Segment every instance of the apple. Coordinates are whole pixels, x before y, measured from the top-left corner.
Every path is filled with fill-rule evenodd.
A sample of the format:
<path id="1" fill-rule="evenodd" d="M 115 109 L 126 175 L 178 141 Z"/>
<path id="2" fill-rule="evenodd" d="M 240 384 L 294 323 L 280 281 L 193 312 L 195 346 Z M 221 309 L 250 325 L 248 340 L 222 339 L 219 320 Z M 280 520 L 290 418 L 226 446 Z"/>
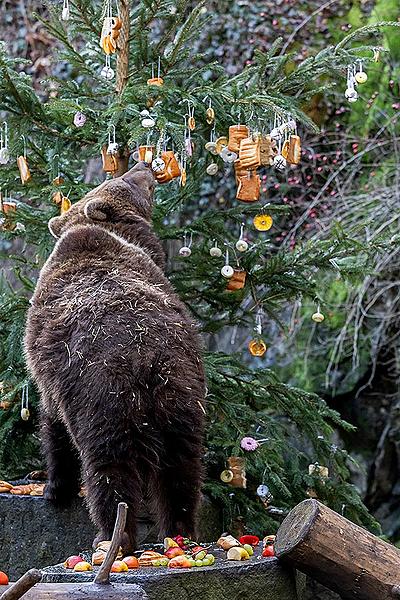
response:
<path id="1" fill-rule="evenodd" d="M 176 547 L 171 547 L 167 549 L 164 553 L 165 556 L 169 559 L 171 559 L 181 555 L 184 555 L 184 550 L 178 546 Z"/>
<path id="2" fill-rule="evenodd" d="M 115 573 L 127 572 L 129 570 L 127 565 L 126 562 L 122 561 L 116 561 L 112 564 L 110 572 Z"/>
<path id="3" fill-rule="evenodd" d="M 255 553 L 254 552 L 253 547 L 249 544 L 244 544 L 243 546 L 245 550 L 246 550 L 250 557 L 251 556 Z"/>
<path id="4" fill-rule="evenodd" d="M 73 555 L 66 559 L 66 560 L 64 563 L 64 567 L 68 569 L 74 569 L 75 565 L 83 560 L 81 556 L 75 555 Z"/>
<path id="5" fill-rule="evenodd" d="M 9 581 L 9 579 L 6 573 L 0 571 L 0 585 L 8 585 Z"/>
<path id="6" fill-rule="evenodd" d="M 164 549 L 167 550 L 172 547 L 179 547 L 179 543 L 175 540 L 169 537 L 165 537 L 167 538 L 164 538 Z"/>
<path id="7" fill-rule="evenodd" d="M 132 569 L 139 568 L 139 563 L 138 559 L 134 556 L 128 556 L 124 558 L 123 557 L 123 561 L 128 567 L 128 569 Z"/>
<path id="8" fill-rule="evenodd" d="M 81 560 L 81 561 L 75 564 L 75 565 L 73 568 L 74 571 L 79 572 L 92 571 L 93 569 L 92 565 L 89 563 Z"/>

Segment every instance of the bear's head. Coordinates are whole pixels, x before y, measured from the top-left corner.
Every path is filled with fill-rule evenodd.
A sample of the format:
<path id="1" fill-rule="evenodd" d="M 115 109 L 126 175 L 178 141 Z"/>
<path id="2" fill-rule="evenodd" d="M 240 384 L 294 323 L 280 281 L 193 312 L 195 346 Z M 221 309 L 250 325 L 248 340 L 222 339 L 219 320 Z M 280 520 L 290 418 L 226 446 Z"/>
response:
<path id="1" fill-rule="evenodd" d="M 139 163 L 130 170 L 120 177 L 106 181 L 91 191 L 81 200 L 73 204 L 69 210 L 60 216 L 52 218 L 48 223 L 49 229 L 53 236 L 58 238 L 69 229 L 77 225 L 92 224 L 100 225 L 125 237 L 130 228 L 140 220 L 150 222 L 152 211 L 154 184 L 154 177 L 150 167 L 145 163 Z"/>

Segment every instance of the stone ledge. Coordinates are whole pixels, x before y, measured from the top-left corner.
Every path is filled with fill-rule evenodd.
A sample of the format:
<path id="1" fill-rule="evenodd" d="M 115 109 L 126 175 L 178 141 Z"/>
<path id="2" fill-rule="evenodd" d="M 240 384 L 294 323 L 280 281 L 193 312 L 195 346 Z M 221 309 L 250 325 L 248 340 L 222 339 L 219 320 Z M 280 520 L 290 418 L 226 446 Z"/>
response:
<path id="1" fill-rule="evenodd" d="M 111 574 L 111 583 L 134 583 L 143 588 L 147 595 L 149 600 L 162 600 L 170 598 L 174 600 L 235 600 L 242 598 L 249 600 L 259 600 L 266 597 L 270 600 L 299 600 L 296 590 L 296 585 L 293 572 L 285 567 L 275 558 L 268 558 L 264 559 L 254 556 L 250 561 L 242 562 L 227 561 L 223 558 L 218 558 L 215 564 L 211 567 L 173 570 L 166 568 L 143 568 L 124 574 Z M 94 573 L 75 573 L 66 569 L 61 565 L 55 565 L 44 570 L 44 583 L 80 583 L 93 581 Z M 213 551 L 217 556 L 218 550 Z M 225 556 L 223 551 L 220 555 Z"/>
<path id="2" fill-rule="evenodd" d="M 64 560 L 67 556 L 90 550 L 96 531 L 89 518 L 87 509 L 83 501 L 79 498 L 74 501 L 71 507 L 64 509 L 55 508 L 42 497 L 28 496 L 15 496 L 8 494 L 0 494 L 0 570 L 7 572 L 11 580 L 15 580 L 32 567 L 41 568 Z M 216 539 L 221 534 L 220 527 L 221 519 L 218 511 L 207 498 L 204 498 L 200 516 L 199 539 L 206 540 Z M 140 543 L 157 541 L 152 521 L 143 513 L 138 519 L 138 535 Z"/>

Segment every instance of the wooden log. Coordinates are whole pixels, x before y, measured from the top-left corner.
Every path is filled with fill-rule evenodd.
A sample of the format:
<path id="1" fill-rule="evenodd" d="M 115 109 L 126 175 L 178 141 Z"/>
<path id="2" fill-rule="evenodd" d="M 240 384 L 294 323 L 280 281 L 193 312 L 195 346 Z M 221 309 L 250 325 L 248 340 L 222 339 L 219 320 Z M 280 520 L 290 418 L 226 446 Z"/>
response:
<path id="1" fill-rule="evenodd" d="M 276 557 L 315 579 L 332 590 L 339 593 L 343 599 L 356 600 L 392 600 L 400 597 L 400 551 L 327 507 L 316 500 L 305 500 L 294 508 L 286 517 L 278 531 L 275 544 Z"/>
<path id="2" fill-rule="evenodd" d="M 31 569 L 24 574 L 20 579 L 13 584 L 7 587 L 7 588 L 0 596 L 0 600 L 18 600 L 29 590 L 36 584 L 41 581 L 42 577 L 42 571 L 35 569 Z"/>
<path id="3" fill-rule="evenodd" d="M 67 584 L 53 583 L 41 583 L 36 585 L 24 595 L 23 600 L 148 600 L 148 597 L 142 588 L 134 584 L 121 584 L 99 585 L 92 583 L 71 583 Z M 13 586 L 9 586 L 9 592 Z"/>

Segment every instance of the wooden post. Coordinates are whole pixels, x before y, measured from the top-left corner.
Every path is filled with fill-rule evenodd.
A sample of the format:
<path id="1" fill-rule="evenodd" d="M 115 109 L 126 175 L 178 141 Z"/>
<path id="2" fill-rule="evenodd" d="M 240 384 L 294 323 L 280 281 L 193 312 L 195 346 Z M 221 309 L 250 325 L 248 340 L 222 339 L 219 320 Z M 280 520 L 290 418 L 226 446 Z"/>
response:
<path id="1" fill-rule="evenodd" d="M 112 565 L 115 560 L 118 553 L 125 528 L 128 507 L 126 503 L 122 502 L 118 504 L 117 515 L 113 533 L 110 547 L 107 552 L 106 556 L 94 580 L 94 584 L 110 584 L 109 576 Z"/>
<path id="2" fill-rule="evenodd" d="M 22 577 L 13 584 L 0 596 L 0 600 L 19 600 L 22 596 L 42 579 L 42 574 L 40 570 L 35 569 L 31 569 L 25 573 Z"/>
<path id="3" fill-rule="evenodd" d="M 122 21 L 122 25 L 117 43 L 117 55 L 116 78 L 116 90 L 118 94 L 121 94 L 126 84 L 129 68 L 129 51 L 130 43 L 129 45 L 130 27 L 130 11 L 129 0 L 119 0 L 119 7 L 120 17 Z"/>
<path id="4" fill-rule="evenodd" d="M 275 553 L 278 558 L 310 576 L 329 588 L 339 593 L 342 598 L 352 600 L 392 600 L 400 597 L 400 551 L 395 547 L 387 543 L 315 500 L 305 500 L 294 508 L 286 517 L 278 531 L 275 543 Z"/>

